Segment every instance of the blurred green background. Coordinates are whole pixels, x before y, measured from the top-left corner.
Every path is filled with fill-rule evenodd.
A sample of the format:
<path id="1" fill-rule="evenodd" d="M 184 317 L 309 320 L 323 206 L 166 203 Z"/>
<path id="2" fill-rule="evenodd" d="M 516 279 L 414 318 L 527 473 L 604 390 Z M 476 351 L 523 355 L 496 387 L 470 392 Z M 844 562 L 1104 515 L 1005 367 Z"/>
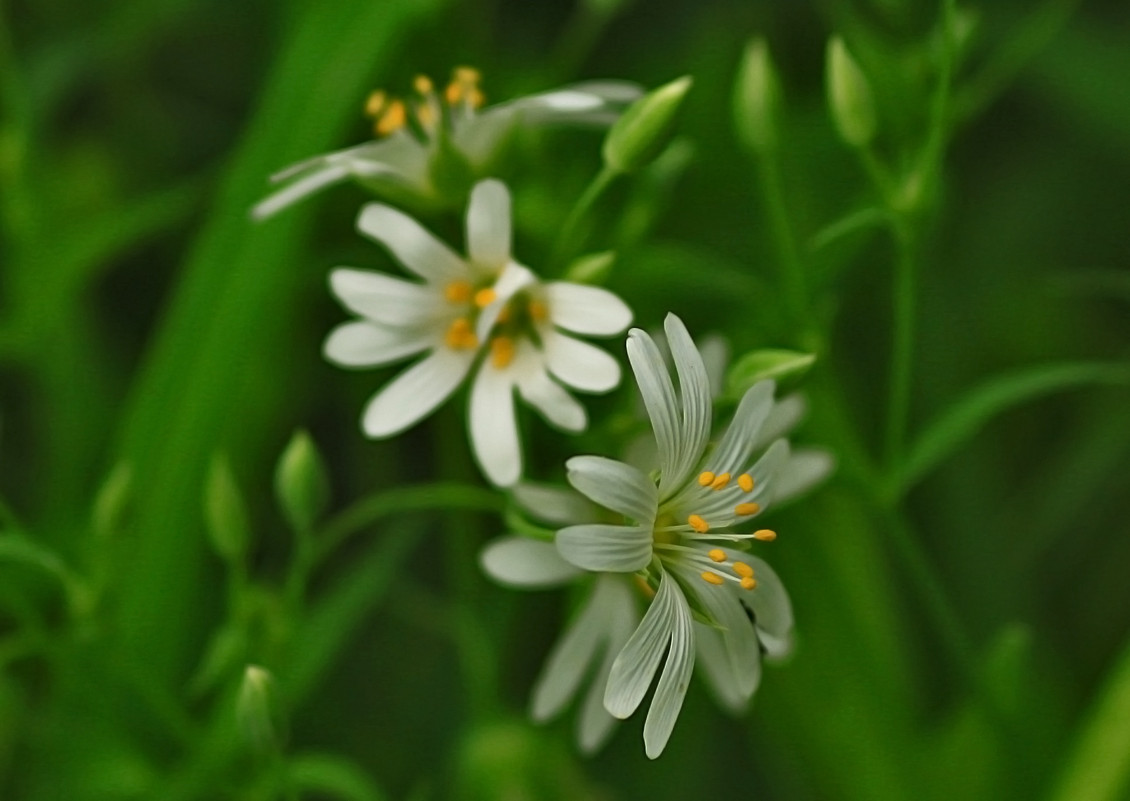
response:
<path id="1" fill-rule="evenodd" d="M 513 1 L 8 0 L 0 5 L 0 673 L 0 799 L 441 798 L 1130 799 L 1130 392 L 1127 388 L 1130 326 L 1130 7 L 1121 2 L 1002 2 L 961 5 L 951 19 L 960 38 L 938 181 L 915 211 L 917 273 L 908 450 L 924 459 L 912 482 L 882 459 L 891 359 L 893 245 L 882 225 L 865 223 L 821 240 L 836 221 L 882 205 L 854 153 L 838 139 L 825 102 L 824 51 L 831 34 L 843 35 L 872 83 L 879 122 L 878 154 L 899 175 L 932 131 L 931 108 L 946 48 L 944 7 L 928 2 Z M 481 68 L 489 103 L 585 78 L 628 78 L 651 88 L 687 73 L 695 78 L 674 146 L 651 171 L 614 186 L 591 240 L 620 254 L 610 283 L 649 328 L 673 310 L 697 333 L 724 332 L 737 354 L 757 346 L 816 350 L 819 359 L 806 384 L 812 414 L 797 438 L 835 450 L 842 468 L 828 485 L 772 517 L 781 537 L 768 554 L 796 605 L 798 649 L 787 666 L 768 669 L 749 716 L 725 718 L 694 685 L 665 755 L 648 762 L 633 718 L 593 760 L 574 753 L 570 716 L 541 729 L 524 721 L 528 690 L 569 609 L 568 597 L 495 588 L 474 567 L 478 546 L 503 530 L 502 501 L 477 478 L 461 428 L 461 400 L 396 441 L 364 441 L 357 423 L 364 401 L 392 372 L 343 372 L 320 358 L 321 340 L 344 316 L 325 288 L 331 266 L 396 269 L 352 228 L 364 190 L 342 186 L 260 225 L 247 217 L 272 173 L 298 159 L 367 139 L 363 99 L 376 86 L 405 92 L 418 72 L 444 78 L 461 63 Z M 557 227 L 599 166 L 600 132 L 550 131 L 520 140 L 508 175 L 516 198 L 517 253 L 535 269 L 549 257 Z M 757 35 L 769 43 L 781 87 L 776 189 L 810 292 L 801 317 L 785 300 L 769 171 L 735 133 L 733 98 L 742 50 Z M 273 466 L 296 428 L 307 428 L 324 455 L 331 484 L 330 523 L 344 543 L 294 580 L 301 545 L 273 499 Z M 250 546 L 226 563 L 210 546 L 201 505 L 208 475 L 243 499 Z M 599 430 L 571 443 L 538 424 L 528 428 L 530 474 L 554 480 L 566 455 L 603 448 Z M 238 718 L 248 662 L 271 669 L 269 743 L 249 742 Z M 459 210 L 424 221 L 458 245 Z M 621 408 L 626 396 L 589 402 L 593 416 Z M 451 482 L 411 497 L 396 487 Z"/>

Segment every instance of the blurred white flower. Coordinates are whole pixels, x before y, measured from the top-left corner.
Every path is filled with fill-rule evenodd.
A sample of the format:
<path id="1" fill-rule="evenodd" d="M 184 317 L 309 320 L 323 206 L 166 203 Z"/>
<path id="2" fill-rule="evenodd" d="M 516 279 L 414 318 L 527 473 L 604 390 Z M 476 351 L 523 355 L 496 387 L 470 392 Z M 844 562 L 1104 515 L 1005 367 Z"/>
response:
<path id="1" fill-rule="evenodd" d="M 367 113 L 374 118 L 375 140 L 347 149 L 317 156 L 293 165 L 272 176 L 272 182 L 287 184 L 254 207 L 252 217 L 261 220 L 328 186 L 353 178 L 379 192 L 405 193 L 423 201 L 438 201 L 444 193 L 437 183 L 437 173 L 459 173 L 470 179 L 482 175 L 501 149 L 511 130 L 518 125 L 580 124 L 609 126 L 626 106 L 643 94 L 635 84 L 616 81 L 593 81 L 525 97 L 485 108 L 477 70 L 462 67 L 455 69 L 452 80 L 440 94 L 426 76 L 418 76 L 415 82 L 416 97 L 409 101 L 392 98 L 380 91 L 372 93 L 367 104 Z"/>
<path id="2" fill-rule="evenodd" d="M 622 332 L 631 321 L 631 311 L 618 297 L 603 289 L 564 282 L 540 282 L 531 270 L 511 259 L 511 195 L 502 182 L 487 179 L 473 187 L 466 219 L 468 258 L 461 258 L 409 216 L 383 204 L 367 204 L 357 220 L 361 232 L 384 245 L 401 264 L 423 282 L 398 279 L 379 273 L 339 267 L 330 274 L 331 289 L 344 306 L 362 318 L 337 326 L 323 347 L 327 359 L 345 367 L 371 367 L 395 362 L 420 353 L 427 353 L 372 398 L 363 415 L 363 430 L 376 439 L 398 434 L 432 412 L 474 371 L 470 395 L 470 430 L 474 453 L 487 476 L 497 485 L 512 485 L 521 475 L 521 457 L 513 399 L 514 390 L 549 422 L 567 431 L 582 431 L 588 423 L 584 409 L 561 385 L 588 392 L 607 392 L 619 382 L 620 366 L 609 354 L 564 332 L 607 337 Z"/>

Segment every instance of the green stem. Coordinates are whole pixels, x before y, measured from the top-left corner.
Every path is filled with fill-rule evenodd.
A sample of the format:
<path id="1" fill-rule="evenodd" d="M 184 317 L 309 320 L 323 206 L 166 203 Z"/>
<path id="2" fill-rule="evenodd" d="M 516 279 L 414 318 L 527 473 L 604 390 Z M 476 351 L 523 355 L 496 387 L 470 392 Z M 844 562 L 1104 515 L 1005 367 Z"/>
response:
<path id="1" fill-rule="evenodd" d="M 892 303 L 893 314 L 892 327 L 892 365 L 890 373 L 885 445 L 885 463 L 888 486 L 898 486 L 902 467 L 911 393 L 913 366 L 914 320 L 916 301 L 916 274 L 914 238 L 906 223 L 894 224 L 895 255 Z"/>
<path id="2" fill-rule="evenodd" d="M 579 230 L 582 222 L 591 212 L 596 203 L 620 173 L 605 164 L 588 186 L 576 203 L 562 226 L 554 252 L 553 262 L 562 267 L 566 259 L 580 250 L 585 238 Z"/>
<path id="3" fill-rule="evenodd" d="M 767 213 L 780 271 L 780 281 L 784 291 L 791 324 L 800 328 L 802 332 L 811 327 L 808 311 L 808 292 L 806 284 L 805 267 L 800 257 L 785 200 L 779 166 L 775 153 L 763 153 L 759 161 L 759 183 Z"/>

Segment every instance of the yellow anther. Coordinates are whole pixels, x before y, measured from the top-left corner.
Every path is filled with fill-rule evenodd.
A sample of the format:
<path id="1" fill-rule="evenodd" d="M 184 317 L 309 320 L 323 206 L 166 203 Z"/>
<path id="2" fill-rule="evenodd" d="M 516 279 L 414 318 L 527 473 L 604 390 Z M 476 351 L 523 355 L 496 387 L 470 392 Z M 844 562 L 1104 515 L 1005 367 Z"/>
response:
<path id="1" fill-rule="evenodd" d="M 493 288 L 484 288 L 477 291 L 474 295 L 474 302 L 477 307 L 484 308 L 497 299 L 497 294 Z"/>
<path id="2" fill-rule="evenodd" d="M 745 590 L 753 590 L 757 586 L 757 582 L 754 578 L 750 577 L 745 577 L 740 580 L 740 586 Z"/>
<path id="3" fill-rule="evenodd" d="M 365 106 L 365 115 L 371 118 L 376 118 L 380 115 L 386 104 L 387 100 L 387 96 L 385 92 L 381 90 L 374 90 L 367 98 Z"/>
<path id="4" fill-rule="evenodd" d="M 687 521 L 694 531 L 701 534 L 709 531 L 709 524 L 700 516 L 696 514 L 693 514 L 688 517 Z"/>
<path id="5" fill-rule="evenodd" d="M 378 135 L 387 135 L 405 126 L 407 119 L 406 107 L 400 100 L 394 99 L 388 103 L 376 121 L 375 130 Z"/>
<path id="6" fill-rule="evenodd" d="M 464 66 L 458 66 L 453 71 L 453 81 L 463 85 L 477 85 L 481 79 L 481 73 L 475 68 Z"/>
<path id="7" fill-rule="evenodd" d="M 725 553 L 722 549 L 717 548 L 709 550 L 707 554 L 712 561 L 719 563 L 726 561 L 727 557 Z"/>
<path id="8" fill-rule="evenodd" d="M 433 83 L 429 77 L 421 74 L 416 76 L 413 83 L 413 86 L 416 92 L 421 95 L 426 96 L 430 94 L 434 91 L 434 87 Z"/>
<path id="9" fill-rule="evenodd" d="M 737 482 L 740 488 L 745 492 L 751 492 L 756 484 L 754 480 L 749 474 L 743 474 L 738 477 Z"/>
<path id="10" fill-rule="evenodd" d="M 709 471 L 703 471 L 698 478 L 698 483 L 704 487 L 709 486 L 715 481 L 715 474 Z"/>
<path id="11" fill-rule="evenodd" d="M 748 516 L 756 514 L 760 511 L 760 505 L 756 503 L 743 503 L 737 505 L 734 510 L 735 514 L 739 516 Z"/>
<path id="12" fill-rule="evenodd" d="M 472 349 L 478 346 L 478 340 L 468 320 L 461 317 L 453 321 L 445 334 L 445 344 L 454 349 Z"/>
<path id="13" fill-rule="evenodd" d="M 717 586 L 724 584 L 724 578 L 720 575 L 714 572 L 706 571 L 701 574 L 701 578 L 708 583 Z"/>
<path id="14" fill-rule="evenodd" d="M 497 323 L 506 323 L 511 317 L 511 309 L 509 305 L 506 305 L 500 310 L 496 320 Z"/>
<path id="15" fill-rule="evenodd" d="M 716 491 L 723 489 L 728 485 L 731 478 L 730 473 L 723 473 L 716 476 L 711 484 L 711 488 Z"/>
<path id="16" fill-rule="evenodd" d="M 752 578 L 754 574 L 752 567 L 746 563 L 742 562 L 734 562 L 733 567 L 734 573 L 740 577 L 745 578 Z"/>
<path id="17" fill-rule="evenodd" d="M 417 105 L 415 110 L 416 118 L 419 124 L 425 131 L 430 133 L 435 127 L 438 119 L 436 108 L 432 104 L 422 103 Z"/>
<path id="18" fill-rule="evenodd" d="M 452 303 L 465 303 L 470 299 L 472 291 L 472 286 L 468 281 L 458 280 L 447 284 L 444 289 L 444 295 L 446 300 Z"/>
<path id="19" fill-rule="evenodd" d="M 776 532 L 766 529 L 755 531 L 753 537 L 758 540 L 768 542 L 775 540 L 777 536 Z"/>
<path id="20" fill-rule="evenodd" d="M 656 593 L 655 589 L 652 588 L 643 577 L 637 575 L 635 578 L 636 586 L 640 589 L 642 593 L 650 599 L 655 597 Z"/>
<path id="21" fill-rule="evenodd" d="M 513 341 L 509 337 L 501 336 L 491 339 L 491 362 L 493 366 L 499 369 L 507 367 L 513 360 L 515 353 L 515 349 Z"/>
<path id="22" fill-rule="evenodd" d="M 531 300 L 528 305 L 528 313 L 531 319 L 537 322 L 543 321 L 549 317 L 549 310 L 545 303 L 535 300 Z"/>

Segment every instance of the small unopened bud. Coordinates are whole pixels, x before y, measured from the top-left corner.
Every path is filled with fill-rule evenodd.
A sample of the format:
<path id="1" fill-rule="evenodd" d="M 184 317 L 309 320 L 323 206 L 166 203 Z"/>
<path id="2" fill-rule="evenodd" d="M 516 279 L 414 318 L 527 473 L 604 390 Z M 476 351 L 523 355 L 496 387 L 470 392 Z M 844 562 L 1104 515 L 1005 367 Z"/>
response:
<path id="1" fill-rule="evenodd" d="M 278 705 L 277 693 L 272 675 L 266 669 L 256 665 L 248 665 L 245 670 L 236 701 L 236 710 L 238 722 L 245 737 L 251 746 L 261 754 L 279 750 L 282 744 L 282 735 Z"/>
<path id="2" fill-rule="evenodd" d="M 206 482 L 204 497 L 204 511 L 206 528 L 215 551 L 229 564 L 241 561 L 246 551 L 250 537 L 247 511 L 229 464 L 226 458 L 218 454 L 212 460 Z"/>
<path id="3" fill-rule="evenodd" d="M 604 141 L 602 154 L 606 165 L 616 172 L 625 173 L 635 172 L 651 163 L 669 143 L 673 137 L 679 109 L 687 92 L 692 84 L 691 76 L 685 76 L 654 90 L 638 100 L 626 110 L 611 128 Z"/>
<path id="4" fill-rule="evenodd" d="M 309 532 L 325 511 L 329 501 L 329 485 L 323 461 L 313 441 L 307 432 L 299 430 L 292 437 L 277 464 L 275 474 L 275 493 L 283 512 L 294 531 Z"/>
<path id="5" fill-rule="evenodd" d="M 601 285 L 605 283 L 610 275 L 615 259 L 615 253 L 610 250 L 601 252 L 583 255 L 571 262 L 564 274 L 564 280 L 568 282 L 593 285 Z"/>
<path id="6" fill-rule="evenodd" d="M 762 37 L 750 42 L 745 49 L 735 85 L 734 103 L 735 123 L 739 136 L 754 152 L 763 154 L 771 151 L 776 147 L 780 96 L 780 90 L 767 44 Z"/>
<path id="7" fill-rule="evenodd" d="M 843 140 L 854 147 L 862 147 L 868 144 L 875 134 L 876 120 L 873 96 L 866 77 L 848 51 L 842 39 L 837 36 L 830 40 L 827 47 L 826 78 L 828 101 L 835 124 Z"/>

